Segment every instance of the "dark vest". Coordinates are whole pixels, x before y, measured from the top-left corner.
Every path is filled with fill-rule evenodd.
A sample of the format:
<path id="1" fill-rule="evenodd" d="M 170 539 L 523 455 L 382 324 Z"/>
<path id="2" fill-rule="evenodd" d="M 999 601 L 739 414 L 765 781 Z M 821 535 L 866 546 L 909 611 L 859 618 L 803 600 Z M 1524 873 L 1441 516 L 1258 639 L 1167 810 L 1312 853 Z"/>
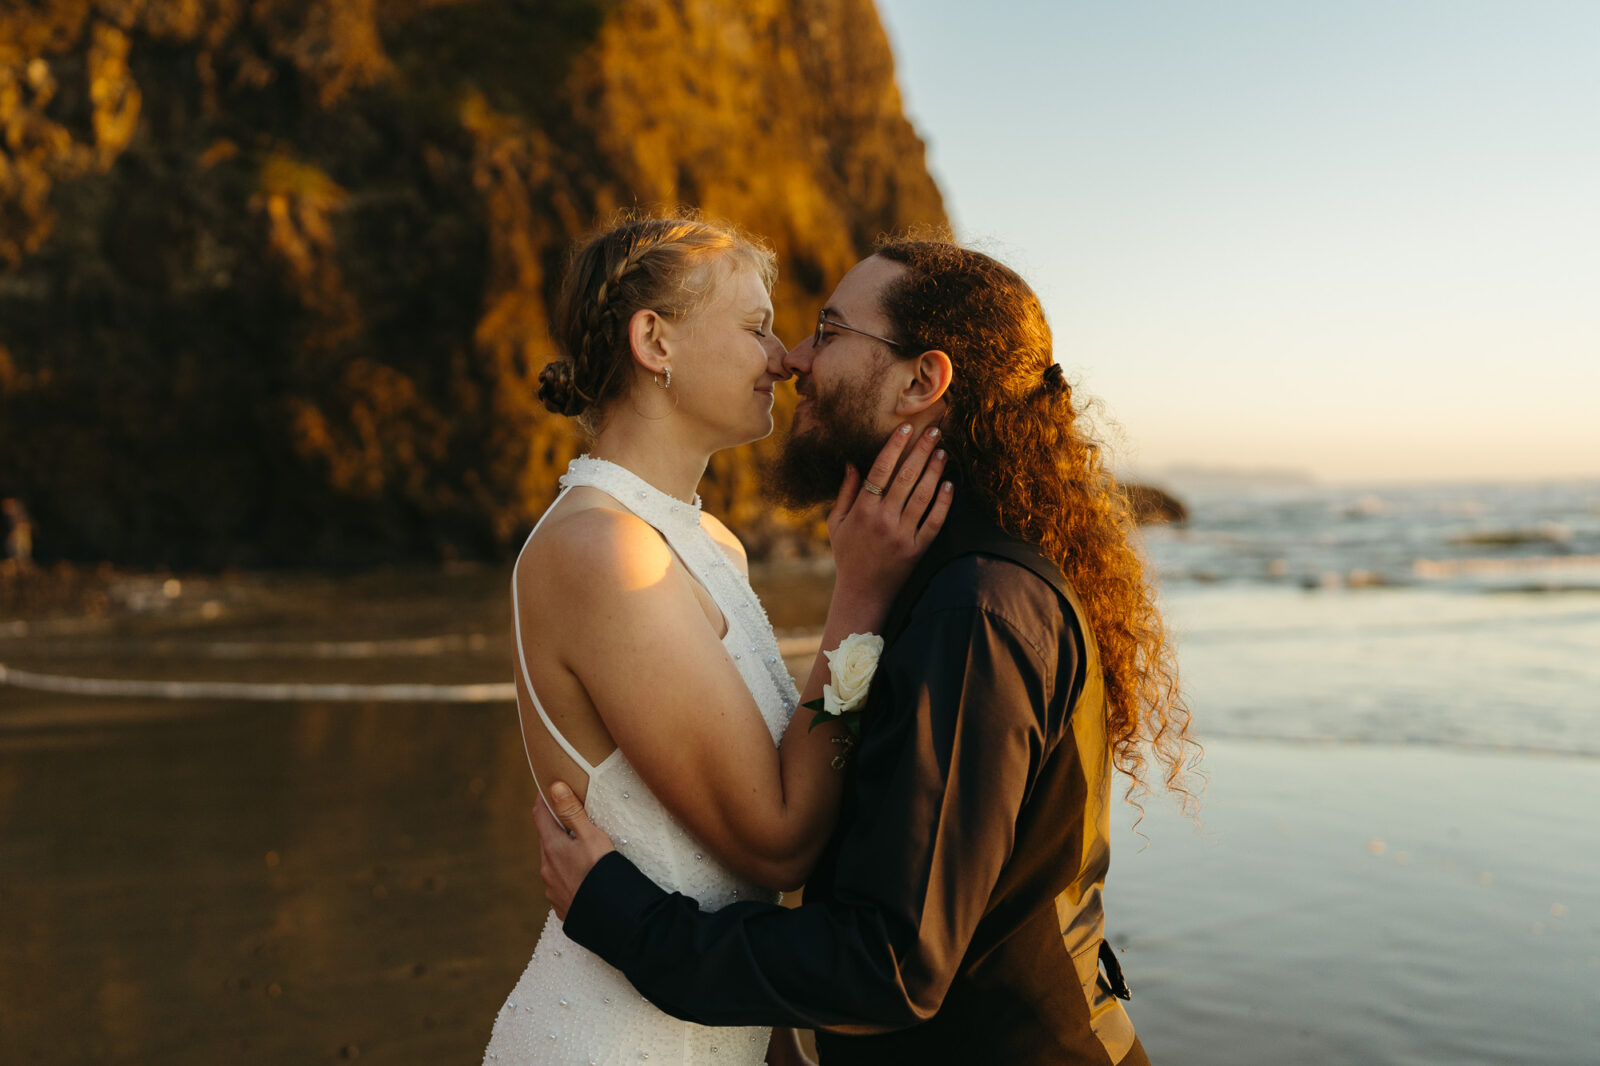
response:
<path id="1" fill-rule="evenodd" d="M 862 1064 L 1115 1064 L 1137 1045 L 1133 1026 L 1119 1000 L 1128 996 L 1114 955 L 1104 940 L 1103 885 L 1109 862 L 1109 809 L 1112 762 L 1107 740 L 1104 680 L 1099 655 L 1083 606 L 1057 567 L 1033 545 L 1009 535 L 971 509 L 956 506 L 930 552 L 921 561 L 894 604 L 884 631 L 887 642 L 897 639 L 933 575 L 956 558 L 976 553 L 1013 562 L 1049 585 L 1075 615 L 1063 630 L 1079 639 L 1077 675 L 1059 682 L 1072 685 L 1070 712 L 1017 818 L 1015 845 L 937 1015 L 922 1024 L 889 1033 L 861 1036 L 817 1033 L 823 1066 Z M 830 843 L 806 889 L 810 898 L 828 898 L 834 858 Z M 853 815 L 853 790 L 847 785 L 840 831 Z M 1144 1061 L 1142 1050 L 1128 1060 Z"/>

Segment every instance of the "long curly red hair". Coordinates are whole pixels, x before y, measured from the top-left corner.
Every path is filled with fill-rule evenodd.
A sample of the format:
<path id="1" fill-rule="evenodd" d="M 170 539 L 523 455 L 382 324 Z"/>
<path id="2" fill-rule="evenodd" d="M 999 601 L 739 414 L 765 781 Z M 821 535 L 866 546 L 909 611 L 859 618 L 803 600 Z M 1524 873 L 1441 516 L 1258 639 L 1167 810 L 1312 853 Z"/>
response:
<path id="1" fill-rule="evenodd" d="M 884 309 L 907 353 L 942 349 L 955 366 L 942 425 L 947 449 L 962 471 L 964 491 L 1006 531 L 1036 544 L 1059 566 L 1084 604 L 1105 673 L 1109 740 L 1115 766 L 1130 777 L 1129 797 L 1146 790 L 1147 752 L 1154 755 L 1166 787 L 1191 801 L 1188 776 L 1201 751 L 1189 732 L 1190 714 L 1179 689 L 1176 656 L 1133 539 L 1135 524 L 1128 498 L 1105 467 L 1101 449 L 1084 424 L 1071 388 L 1054 359 L 1051 333 L 1036 294 L 1018 274 L 987 255 L 940 240 L 892 240 L 875 253 L 908 269 L 883 292 Z"/>

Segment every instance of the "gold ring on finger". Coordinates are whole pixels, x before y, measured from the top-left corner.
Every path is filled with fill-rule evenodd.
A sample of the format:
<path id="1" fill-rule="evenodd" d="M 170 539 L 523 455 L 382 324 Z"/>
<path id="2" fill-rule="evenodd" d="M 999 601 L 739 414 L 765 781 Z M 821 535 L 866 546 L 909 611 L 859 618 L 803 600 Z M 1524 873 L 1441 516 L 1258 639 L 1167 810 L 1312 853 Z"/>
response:
<path id="1" fill-rule="evenodd" d="M 867 492 L 880 497 L 884 496 L 885 489 L 881 487 L 874 485 L 869 482 L 863 482 L 863 489 Z"/>

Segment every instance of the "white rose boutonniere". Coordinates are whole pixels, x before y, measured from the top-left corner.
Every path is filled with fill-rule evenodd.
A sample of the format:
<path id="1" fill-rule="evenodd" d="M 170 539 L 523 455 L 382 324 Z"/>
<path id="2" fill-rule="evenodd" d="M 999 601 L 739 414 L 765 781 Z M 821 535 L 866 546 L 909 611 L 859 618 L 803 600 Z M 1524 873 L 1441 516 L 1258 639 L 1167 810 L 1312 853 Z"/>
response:
<path id="1" fill-rule="evenodd" d="M 856 634 L 848 635 L 836 649 L 824 652 L 829 667 L 830 681 L 823 686 L 823 698 L 807 702 L 804 706 L 816 712 L 809 728 L 837 719 L 845 726 L 846 734 L 834 739 L 843 749 L 833 760 L 833 769 L 842 769 L 861 733 L 860 708 L 864 702 L 884 647 L 884 639 L 877 634 Z"/>

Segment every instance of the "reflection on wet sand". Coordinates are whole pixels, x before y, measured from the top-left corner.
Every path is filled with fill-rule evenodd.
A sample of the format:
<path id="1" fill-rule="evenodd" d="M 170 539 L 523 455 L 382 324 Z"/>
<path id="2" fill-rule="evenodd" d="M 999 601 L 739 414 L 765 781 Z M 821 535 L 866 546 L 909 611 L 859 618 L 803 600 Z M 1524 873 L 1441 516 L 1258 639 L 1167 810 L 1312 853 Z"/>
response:
<path id="1" fill-rule="evenodd" d="M 0 1061 L 97 1063 L 332 1062 L 356 1058 L 400 1063 L 476 1061 L 487 1039 L 494 1012 L 524 966 L 544 919 L 530 809 L 535 797 L 510 704 L 106 700 L 0 687 Z M 227 662 L 226 676 L 246 680 L 301 679 L 342 667 L 341 679 L 359 682 L 502 681 L 509 675 L 503 574 L 477 571 L 458 578 L 307 580 L 297 587 L 235 591 L 232 607 L 207 619 L 175 613 L 109 621 L 80 636 L 101 646 L 92 655 L 54 636 L 30 659 L 27 633 L 0 638 L 0 662 L 90 676 L 205 677 L 220 664 L 197 649 L 214 642 L 405 641 L 476 632 L 489 638 L 454 654 L 405 654 L 314 661 L 269 654 Z M 787 599 L 773 611 L 779 624 L 813 608 L 820 587 L 814 577 L 762 592 Z M 165 649 L 160 658 L 139 653 L 154 642 Z"/>
<path id="2" fill-rule="evenodd" d="M 243 1051 L 267 1061 L 302 1061 L 390 1053 L 399 1061 L 456 1061 L 485 1041 L 494 1008 L 526 960 L 507 945 L 534 942 L 543 917 L 528 810 L 534 793 L 505 707 L 239 704 L 177 719 L 153 714 L 97 729 L 96 743 L 0 750 L 5 866 L 15 872 L 4 889 L 0 967 L 16 994 L 5 995 L 7 1061 L 213 1062 Z"/>

